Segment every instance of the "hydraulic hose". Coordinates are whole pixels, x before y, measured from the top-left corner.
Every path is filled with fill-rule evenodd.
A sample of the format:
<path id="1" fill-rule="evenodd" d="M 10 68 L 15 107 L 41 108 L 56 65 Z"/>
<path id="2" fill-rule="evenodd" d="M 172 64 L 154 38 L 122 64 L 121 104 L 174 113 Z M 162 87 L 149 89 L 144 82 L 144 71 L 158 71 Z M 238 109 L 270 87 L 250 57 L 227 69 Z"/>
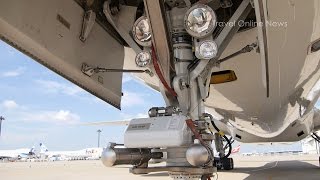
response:
<path id="1" fill-rule="evenodd" d="M 160 80 L 163 85 L 172 96 L 177 97 L 177 93 L 169 86 L 164 77 L 160 69 L 160 66 L 159 66 L 157 57 L 156 52 L 153 46 L 151 47 L 152 49 L 152 57 L 154 68 Z"/>
<path id="2" fill-rule="evenodd" d="M 226 155 L 222 158 L 227 158 L 231 155 L 232 151 L 232 145 L 230 141 L 226 136 L 225 134 L 223 137 L 227 142 L 228 146 L 229 144 L 229 149 L 227 155 Z"/>
<path id="3" fill-rule="evenodd" d="M 209 117 L 211 122 L 211 123 L 215 129 L 220 135 L 221 136 L 225 139 L 229 147 L 227 155 L 226 155 L 223 157 L 221 158 L 227 158 L 231 155 L 232 149 L 232 144 L 225 134 L 221 131 L 220 130 L 215 124 L 213 118 L 211 114 L 205 113 L 204 115 Z"/>
<path id="4" fill-rule="evenodd" d="M 311 135 L 312 138 L 319 143 L 320 143 L 320 139 L 313 135 Z"/>

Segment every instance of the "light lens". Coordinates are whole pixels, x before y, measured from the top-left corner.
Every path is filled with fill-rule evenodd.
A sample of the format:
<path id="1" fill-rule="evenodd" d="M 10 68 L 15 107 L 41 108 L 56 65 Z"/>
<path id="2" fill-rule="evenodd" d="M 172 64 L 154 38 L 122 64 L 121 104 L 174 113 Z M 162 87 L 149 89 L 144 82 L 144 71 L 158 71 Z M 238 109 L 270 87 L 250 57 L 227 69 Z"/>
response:
<path id="1" fill-rule="evenodd" d="M 193 6 L 187 13 L 185 19 L 185 27 L 188 33 L 192 36 L 200 38 L 204 37 L 212 33 L 214 30 L 216 26 L 216 22 L 217 20 L 216 15 L 212 9 L 208 6 L 198 4 L 200 5 Z"/>
<path id="2" fill-rule="evenodd" d="M 151 56 L 149 52 L 144 51 L 139 53 L 136 56 L 135 61 L 137 66 L 140 67 L 145 67 L 150 64 L 151 60 Z"/>
<path id="3" fill-rule="evenodd" d="M 144 17 L 140 17 L 134 24 L 133 29 L 133 34 L 135 41 L 139 44 L 143 46 L 150 46 L 151 44 L 151 29 L 147 18 L 143 16 Z"/>
<path id="4" fill-rule="evenodd" d="M 216 57 L 217 53 L 217 44 L 213 41 L 205 41 L 200 45 L 199 49 L 199 53 L 202 59 L 211 59 L 215 57 Z"/>

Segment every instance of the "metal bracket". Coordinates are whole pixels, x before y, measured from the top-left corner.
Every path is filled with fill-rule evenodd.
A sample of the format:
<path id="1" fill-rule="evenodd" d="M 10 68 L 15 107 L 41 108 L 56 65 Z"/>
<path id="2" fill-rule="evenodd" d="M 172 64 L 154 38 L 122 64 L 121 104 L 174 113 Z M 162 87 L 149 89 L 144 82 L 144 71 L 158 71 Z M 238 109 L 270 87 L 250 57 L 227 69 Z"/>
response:
<path id="1" fill-rule="evenodd" d="M 88 10 L 90 11 L 86 11 L 83 18 L 83 22 L 80 36 L 80 40 L 84 42 L 85 42 L 89 35 L 95 22 L 96 17 L 96 13 L 92 10 Z"/>
<path id="2" fill-rule="evenodd" d="M 112 2 L 111 0 L 108 0 L 104 2 L 103 8 L 103 12 L 105 16 L 108 21 L 116 30 L 127 43 L 136 53 L 138 53 L 142 51 L 141 47 L 136 43 L 129 33 L 131 30 L 128 29 L 127 26 L 119 22 L 127 22 L 125 23 L 127 24 L 132 22 L 128 21 L 125 21 L 125 17 L 127 16 L 121 16 L 122 12 L 125 13 L 129 13 L 134 11 L 135 9 L 132 7 L 127 6 L 111 7 L 110 6 Z M 123 11 L 119 11 L 119 9 L 123 9 Z"/>
<path id="3" fill-rule="evenodd" d="M 233 4 L 232 0 L 220 0 L 220 6 L 223 8 L 229 8 L 233 6 Z"/>
<path id="4" fill-rule="evenodd" d="M 249 52 L 253 51 L 253 50 L 258 48 L 258 42 L 257 42 L 246 46 L 240 50 L 224 58 L 217 61 L 218 64 L 222 63 L 237 56 L 241 54 L 249 53 Z"/>
<path id="5" fill-rule="evenodd" d="M 197 175 L 211 175 L 216 172 L 217 172 L 217 168 L 215 167 L 204 168 L 194 167 L 154 167 L 144 168 L 134 167 L 130 169 L 130 173 L 137 174 L 146 174 L 154 172 L 161 172 L 165 171 L 170 172 L 178 172 L 182 174 Z"/>
<path id="6" fill-rule="evenodd" d="M 208 82 L 207 80 L 206 83 L 206 84 L 204 82 L 202 78 L 200 77 L 197 78 L 198 82 L 199 89 L 200 91 L 201 99 L 204 101 L 207 97 L 208 92 L 209 88 L 207 88 L 207 85 L 206 85 Z"/>
<path id="7" fill-rule="evenodd" d="M 218 36 L 215 40 L 215 41 L 218 46 L 218 51 L 217 55 L 214 59 L 208 60 L 201 60 L 199 64 L 196 67 L 196 68 L 191 71 L 190 78 L 192 80 L 196 79 L 200 74 L 211 72 L 211 70 L 218 60 L 232 39 L 235 34 L 237 33 L 240 28 L 239 23 L 237 23 L 241 20 L 245 20 L 248 15 L 252 9 L 252 7 L 250 3 L 250 0 L 244 0 L 240 5 L 229 21 L 229 22 L 233 24 L 234 22 L 234 26 L 226 26 Z M 202 77 L 206 77 L 206 75 L 202 75 Z"/>
<path id="8" fill-rule="evenodd" d="M 110 143 L 107 145 L 107 148 L 111 148 L 112 149 L 116 147 L 117 146 L 124 146 L 124 144 L 120 144 L 112 142 L 108 142 Z"/>

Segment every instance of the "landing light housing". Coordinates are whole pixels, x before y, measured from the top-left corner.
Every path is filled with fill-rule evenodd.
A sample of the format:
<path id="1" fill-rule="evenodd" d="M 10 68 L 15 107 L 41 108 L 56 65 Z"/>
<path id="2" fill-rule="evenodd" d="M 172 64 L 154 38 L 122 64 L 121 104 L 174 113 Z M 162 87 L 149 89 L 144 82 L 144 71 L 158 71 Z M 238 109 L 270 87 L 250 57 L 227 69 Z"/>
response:
<path id="1" fill-rule="evenodd" d="M 141 16 L 143 17 L 138 18 L 134 24 L 133 27 L 132 31 L 134 40 L 139 44 L 139 45 L 144 46 L 150 47 L 151 45 L 151 30 L 150 26 L 149 21 L 146 16 Z"/>
<path id="2" fill-rule="evenodd" d="M 215 13 L 209 6 L 202 4 L 197 4 L 189 9 L 186 14 L 184 19 L 185 23 L 185 28 L 188 33 L 192 36 L 198 38 L 202 38 L 212 34 L 216 27 L 217 23 L 217 17 Z"/>
<path id="3" fill-rule="evenodd" d="M 151 56 L 150 52 L 146 51 L 143 51 L 141 52 L 136 55 L 135 62 L 138 67 L 145 67 L 149 65 L 151 61 Z"/>
<path id="4" fill-rule="evenodd" d="M 214 58 L 215 57 L 216 57 L 218 51 L 218 47 L 216 43 L 214 41 L 208 40 L 206 41 L 204 41 L 200 44 L 199 49 L 199 55 L 201 59 L 209 60 Z"/>

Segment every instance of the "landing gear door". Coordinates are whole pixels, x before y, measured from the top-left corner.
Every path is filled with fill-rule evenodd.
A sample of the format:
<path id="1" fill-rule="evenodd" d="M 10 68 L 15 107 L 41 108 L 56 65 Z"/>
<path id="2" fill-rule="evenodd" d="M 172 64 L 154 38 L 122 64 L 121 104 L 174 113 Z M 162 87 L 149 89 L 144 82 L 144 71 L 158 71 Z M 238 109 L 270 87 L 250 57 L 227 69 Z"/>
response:
<path id="1" fill-rule="evenodd" d="M 124 60 L 124 47 L 103 28 L 98 23 L 94 23 L 85 41 L 80 39 L 83 21 L 84 11 L 75 1 L 67 0 L 30 0 L 26 1 L 16 0 L 0 0 L 0 38 L 6 42 L 45 66 L 103 100 L 120 109 L 122 82 L 122 73 L 99 73 L 95 74 L 90 77 L 82 73 L 81 68 L 83 63 L 96 67 L 101 67 L 115 69 L 122 69 Z"/>

